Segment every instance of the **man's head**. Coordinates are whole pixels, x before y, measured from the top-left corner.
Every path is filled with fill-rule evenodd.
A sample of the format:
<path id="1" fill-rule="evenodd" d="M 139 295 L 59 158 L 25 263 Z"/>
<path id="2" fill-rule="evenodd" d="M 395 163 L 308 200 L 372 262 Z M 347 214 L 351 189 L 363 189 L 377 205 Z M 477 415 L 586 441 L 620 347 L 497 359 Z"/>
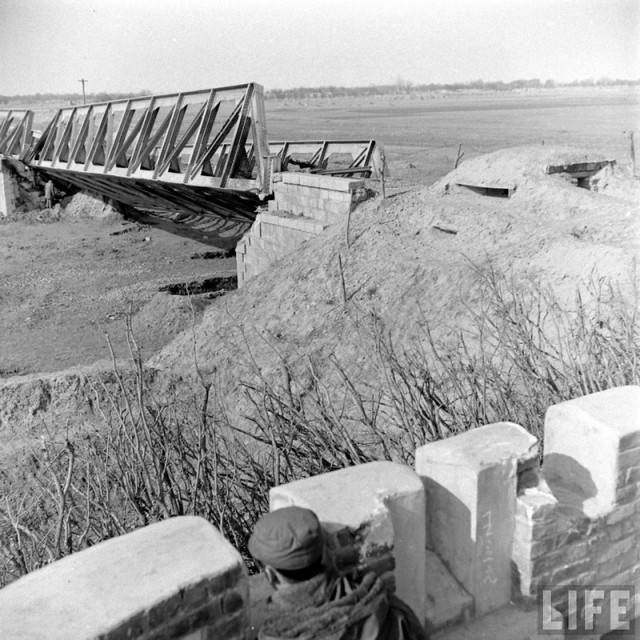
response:
<path id="1" fill-rule="evenodd" d="M 295 506 L 277 510 L 262 517 L 256 524 L 248 546 L 253 557 L 264 567 L 267 578 L 275 588 L 284 584 L 308 580 L 322 571 L 323 538 L 319 520 L 313 511 Z"/>

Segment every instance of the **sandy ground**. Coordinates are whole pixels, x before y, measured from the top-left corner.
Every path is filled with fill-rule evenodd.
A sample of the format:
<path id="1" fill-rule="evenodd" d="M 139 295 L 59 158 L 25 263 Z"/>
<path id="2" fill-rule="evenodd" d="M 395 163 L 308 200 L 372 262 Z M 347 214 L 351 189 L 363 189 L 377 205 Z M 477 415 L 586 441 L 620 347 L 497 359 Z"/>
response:
<path id="1" fill-rule="evenodd" d="M 187 298 L 159 292 L 161 286 L 218 276 L 235 275 L 235 259 L 204 259 L 191 257 L 211 251 L 210 247 L 151 228 L 126 222 L 117 214 L 104 210 L 101 204 L 77 196 L 59 218 L 47 210 L 0 220 L 0 341 L 0 377 L 43 371 L 57 371 L 74 365 L 87 364 L 110 356 L 106 336 L 108 335 L 118 356 L 127 354 L 124 317 L 130 312 L 137 315 L 134 321 L 136 333 L 146 354 L 154 353 L 180 331 L 199 318 L 208 301 L 201 295 L 191 302 Z"/>

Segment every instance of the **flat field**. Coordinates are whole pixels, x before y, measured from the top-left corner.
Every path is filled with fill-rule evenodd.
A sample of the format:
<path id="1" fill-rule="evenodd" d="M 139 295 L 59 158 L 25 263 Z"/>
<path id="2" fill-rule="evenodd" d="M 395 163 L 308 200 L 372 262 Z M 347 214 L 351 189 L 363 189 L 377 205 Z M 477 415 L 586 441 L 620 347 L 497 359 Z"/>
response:
<path id="1" fill-rule="evenodd" d="M 453 169 L 459 144 L 465 153 L 462 161 L 503 148 L 530 144 L 571 145 L 604 153 L 621 163 L 629 161 L 629 131 L 640 129 L 640 88 L 613 87 L 605 88 L 539 90 L 526 92 L 438 93 L 381 97 L 279 102 L 266 101 L 269 139 L 362 139 L 374 138 L 384 144 L 386 156 L 393 177 L 418 184 L 431 183 Z"/>
<path id="2" fill-rule="evenodd" d="M 147 357 L 165 344 L 191 321 L 191 309 L 157 290 L 163 284 L 234 273 L 234 260 L 190 260 L 193 255 L 211 248 L 155 229 L 140 229 L 132 233 L 113 235 L 123 230 L 122 222 L 113 216 L 102 219 L 65 215 L 55 218 L 33 212 L 27 216 L 0 221 L 0 325 L 0 377 L 42 371 L 53 371 L 94 361 L 109 355 L 103 333 L 108 330 L 117 353 L 127 353 L 122 317 L 130 309 L 138 312 L 137 326 L 146 335 Z M 459 143 L 467 159 L 503 148 L 529 144 L 571 145 L 606 154 L 624 165 L 630 161 L 629 131 L 640 128 L 640 91 L 636 88 L 614 87 L 511 93 L 459 93 L 287 102 L 267 101 L 266 108 L 270 140 L 341 139 L 374 138 L 383 143 L 391 174 L 388 185 L 397 191 L 434 182 L 453 168 Z M 22 105 L 37 111 L 36 126 L 41 128 L 55 111 L 55 105 Z"/>

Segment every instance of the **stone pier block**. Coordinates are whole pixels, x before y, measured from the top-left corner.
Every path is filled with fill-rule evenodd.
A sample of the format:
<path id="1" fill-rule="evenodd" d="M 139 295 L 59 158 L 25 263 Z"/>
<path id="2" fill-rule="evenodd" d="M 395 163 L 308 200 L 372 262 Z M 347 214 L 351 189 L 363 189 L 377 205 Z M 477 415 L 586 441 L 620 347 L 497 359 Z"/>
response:
<path id="1" fill-rule="evenodd" d="M 248 626 L 248 580 L 241 556 L 212 525 L 202 518 L 187 516 L 167 520 L 110 540 L 64 558 L 28 575 L 0 590 L 0 637 L 15 640 L 73 640 L 137 638 L 194 638 L 217 637 L 233 640 L 245 639 Z"/>
<path id="2" fill-rule="evenodd" d="M 543 468 L 544 477 L 560 501 L 570 502 L 581 508 L 588 517 L 595 519 L 612 511 L 618 502 L 626 502 L 638 498 L 638 483 L 632 474 L 620 473 L 621 469 L 627 468 L 629 454 L 636 457 L 640 443 L 640 386 L 627 386 L 615 388 L 557 404 L 548 408 L 545 419 L 545 456 Z"/>
<path id="3" fill-rule="evenodd" d="M 296 173 L 282 172 L 282 184 L 293 184 L 323 189 L 350 192 L 364 187 L 364 181 L 357 179 L 315 174 L 303 173 Z"/>
<path id="4" fill-rule="evenodd" d="M 270 492 L 270 509 L 274 510 L 293 505 L 309 508 L 316 512 L 328 532 L 346 530 L 365 533 L 359 552 L 361 560 L 381 550 L 388 549 L 395 560 L 395 577 L 397 594 L 412 607 L 420 619 L 424 619 L 425 609 L 425 495 L 421 480 L 410 467 L 390 462 L 372 462 L 274 487 Z"/>
<path id="5" fill-rule="evenodd" d="M 0 217 L 6 217 L 12 215 L 15 210 L 15 206 L 17 187 L 17 181 L 6 160 L 0 159 Z"/>
<path id="6" fill-rule="evenodd" d="M 514 528 L 518 462 L 537 456 L 537 439 L 522 428 L 514 423 L 496 423 L 420 447 L 416 452 L 416 471 L 423 480 L 427 497 L 426 523 L 428 547 L 436 552 L 470 595 L 474 598 L 476 614 L 480 615 L 508 603 L 511 595 L 511 553 Z"/>

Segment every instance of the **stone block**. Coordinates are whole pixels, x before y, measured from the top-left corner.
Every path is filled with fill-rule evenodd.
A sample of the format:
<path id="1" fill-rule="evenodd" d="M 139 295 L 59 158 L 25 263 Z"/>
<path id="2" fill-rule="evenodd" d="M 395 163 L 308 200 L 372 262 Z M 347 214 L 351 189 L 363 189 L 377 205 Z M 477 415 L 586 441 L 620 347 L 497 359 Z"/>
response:
<path id="1" fill-rule="evenodd" d="M 349 212 L 351 208 L 351 202 L 342 202 L 331 200 L 327 200 L 322 202 L 320 208 L 324 211 L 335 216 L 342 216 L 346 217 Z"/>
<path id="2" fill-rule="evenodd" d="M 420 447 L 416 452 L 416 471 L 423 480 L 427 496 L 427 536 L 429 547 L 437 553 L 475 601 L 476 613 L 482 614 L 509 602 L 511 594 L 511 555 L 515 516 L 517 469 L 519 460 L 530 458 L 537 449 L 537 440 L 523 428 L 512 423 L 496 423 Z"/>
<path id="3" fill-rule="evenodd" d="M 322 191 L 322 199 L 336 202 L 347 203 L 352 204 L 354 201 L 355 196 L 353 192 L 329 191 Z"/>
<path id="4" fill-rule="evenodd" d="M 606 515 L 613 510 L 617 502 L 629 502 L 637 499 L 637 493 L 619 485 L 620 456 L 627 450 L 635 447 L 636 437 L 640 432 L 640 386 L 628 386 L 615 388 L 557 404 L 548 409 L 545 419 L 545 455 L 543 474 L 552 490 L 560 500 L 583 510 L 586 515 L 593 519 Z"/>
<path id="5" fill-rule="evenodd" d="M 464 624 L 445 629 L 431 636 L 432 640 L 562 640 L 565 636 L 563 631 L 553 632 L 538 633 L 538 611 L 519 608 L 513 605 L 507 605 L 493 612 Z M 556 609 L 551 609 L 548 618 L 559 623 L 563 620 L 561 615 Z"/>
<path id="6" fill-rule="evenodd" d="M 425 615 L 425 524 L 424 520 L 425 498 L 422 482 L 410 467 L 390 462 L 373 462 L 301 480 L 272 488 L 270 492 L 270 509 L 274 510 L 292 505 L 313 509 L 328 531 L 336 534 L 346 527 L 360 532 L 361 545 L 360 554 L 363 559 L 387 547 L 395 559 L 395 574 L 398 596 L 410 605 L 421 619 Z"/>
<path id="7" fill-rule="evenodd" d="M 249 278 L 254 276 L 269 268 L 272 263 L 288 255 L 301 246 L 304 241 L 320 233 L 325 229 L 325 225 L 320 221 L 304 217 L 293 216 L 284 211 L 275 211 L 267 213 L 263 213 L 258 216 L 255 223 L 242 239 L 236 251 L 237 261 L 237 270 L 239 286 L 244 286 Z"/>
<path id="8" fill-rule="evenodd" d="M 282 184 L 293 184 L 337 191 L 354 191 L 364 187 L 364 181 L 350 178 L 346 178 L 315 174 L 303 173 L 290 173 L 284 172 L 282 175 Z"/>
<path id="9" fill-rule="evenodd" d="M 293 195 L 289 194 L 285 197 L 279 199 L 279 208 L 283 210 L 294 212 L 302 211 L 303 213 L 310 209 L 318 207 L 320 201 L 317 197 L 315 198 L 308 195 L 300 194 Z"/>
<path id="10" fill-rule="evenodd" d="M 263 214 L 261 216 L 263 222 L 274 227 L 281 227 L 285 229 L 293 229 L 301 231 L 310 235 L 317 235 L 325 229 L 326 226 L 316 220 L 302 217 L 291 217 L 279 215 Z"/>
<path id="11" fill-rule="evenodd" d="M 465 622 L 472 617 L 474 605 L 473 599 L 464 589 L 452 575 L 439 557 L 433 551 L 427 550 L 425 567 L 426 599 L 426 626 L 430 631 L 457 623 Z"/>
<path id="12" fill-rule="evenodd" d="M 134 627 L 151 631 L 150 624 L 165 624 L 161 610 L 174 613 L 170 623 L 191 632 L 196 631 L 198 623 L 208 624 L 218 615 L 222 615 L 218 595 L 228 590 L 232 593 L 234 617 L 248 621 L 248 614 L 238 602 L 248 603 L 248 584 L 245 567 L 240 555 L 210 523 L 200 517 L 186 516 L 171 519 L 139 529 L 64 558 L 28 575 L 0 590 L 0 637 L 18 640 L 32 640 L 45 637 L 49 640 L 84 639 L 115 636 L 137 637 Z"/>

